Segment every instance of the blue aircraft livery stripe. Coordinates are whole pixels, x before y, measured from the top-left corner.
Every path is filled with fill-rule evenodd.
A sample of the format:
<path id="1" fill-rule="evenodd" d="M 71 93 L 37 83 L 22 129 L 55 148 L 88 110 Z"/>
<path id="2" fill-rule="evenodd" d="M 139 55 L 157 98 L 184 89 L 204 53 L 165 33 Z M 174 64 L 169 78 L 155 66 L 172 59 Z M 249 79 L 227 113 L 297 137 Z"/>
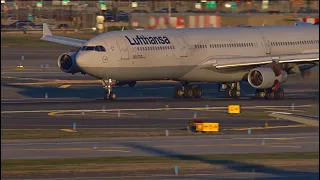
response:
<path id="1" fill-rule="evenodd" d="M 137 36 L 130 39 L 129 37 L 125 36 L 127 40 L 128 40 L 131 45 L 146 45 L 150 44 L 154 45 L 159 44 L 171 44 L 171 43 L 168 37 L 164 36 L 152 37 L 146 37 L 142 35 L 135 35 Z"/>

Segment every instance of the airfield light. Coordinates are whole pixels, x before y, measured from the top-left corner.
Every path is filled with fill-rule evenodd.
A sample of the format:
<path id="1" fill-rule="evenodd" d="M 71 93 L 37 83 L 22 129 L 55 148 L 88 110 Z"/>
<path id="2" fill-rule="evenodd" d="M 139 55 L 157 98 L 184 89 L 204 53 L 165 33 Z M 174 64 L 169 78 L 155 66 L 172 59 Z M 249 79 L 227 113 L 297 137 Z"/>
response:
<path id="1" fill-rule="evenodd" d="M 262 9 L 268 9 L 268 2 L 269 4 L 268 0 L 263 0 L 262 3 Z"/>
<path id="2" fill-rule="evenodd" d="M 100 4 L 101 11 L 102 10 L 107 10 L 107 6 L 104 4 Z"/>
<path id="3" fill-rule="evenodd" d="M 201 9 L 201 3 L 195 3 L 195 8 L 197 9 Z"/>
<path id="4" fill-rule="evenodd" d="M 231 6 L 231 4 L 230 3 L 226 3 L 225 6 L 226 8 L 230 8 Z"/>
<path id="5" fill-rule="evenodd" d="M 138 7 L 138 3 L 136 2 L 132 2 L 132 7 L 134 8 Z"/>
<path id="6" fill-rule="evenodd" d="M 36 7 L 38 8 L 42 8 L 43 6 L 43 2 L 39 1 L 37 2 L 36 3 Z"/>
<path id="7" fill-rule="evenodd" d="M 68 5 L 70 1 L 68 0 L 62 0 L 62 5 Z"/>
<path id="8" fill-rule="evenodd" d="M 99 5 L 101 10 L 107 10 L 107 7 L 105 3 L 104 2 L 104 1 L 99 0 Z"/>

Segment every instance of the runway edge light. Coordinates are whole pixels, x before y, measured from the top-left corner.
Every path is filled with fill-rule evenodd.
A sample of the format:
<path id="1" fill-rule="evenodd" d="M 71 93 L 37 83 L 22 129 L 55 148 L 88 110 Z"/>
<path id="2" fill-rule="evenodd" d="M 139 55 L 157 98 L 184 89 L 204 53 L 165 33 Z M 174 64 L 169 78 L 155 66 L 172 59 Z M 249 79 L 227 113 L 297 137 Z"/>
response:
<path id="1" fill-rule="evenodd" d="M 176 164 L 174 168 L 175 174 L 176 175 L 180 174 L 179 173 L 179 169 L 177 165 Z"/>
<path id="2" fill-rule="evenodd" d="M 72 125 L 73 131 L 76 131 L 76 122 L 72 122 Z"/>

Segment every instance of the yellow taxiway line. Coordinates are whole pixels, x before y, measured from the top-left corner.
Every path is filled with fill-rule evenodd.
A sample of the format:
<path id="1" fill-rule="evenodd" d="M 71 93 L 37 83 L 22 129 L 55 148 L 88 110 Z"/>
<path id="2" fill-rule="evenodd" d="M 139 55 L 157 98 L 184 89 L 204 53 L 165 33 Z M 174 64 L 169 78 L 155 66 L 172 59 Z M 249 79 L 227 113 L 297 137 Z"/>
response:
<path id="1" fill-rule="evenodd" d="M 68 132 L 77 132 L 77 131 L 70 129 L 60 129 L 61 131 Z"/>
<path id="2" fill-rule="evenodd" d="M 58 88 L 67 88 L 71 86 L 72 85 L 62 85 Z"/>

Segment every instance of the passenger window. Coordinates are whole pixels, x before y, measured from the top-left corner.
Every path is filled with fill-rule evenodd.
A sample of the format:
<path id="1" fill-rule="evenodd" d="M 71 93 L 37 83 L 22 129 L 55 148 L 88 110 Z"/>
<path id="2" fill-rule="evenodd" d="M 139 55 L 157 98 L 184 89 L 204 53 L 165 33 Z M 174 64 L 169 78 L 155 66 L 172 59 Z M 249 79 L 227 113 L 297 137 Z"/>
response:
<path id="1" fill-rule="evenodd" d="M 94 50 L 99 52 L 100 50 L 101 49 L 97 46 L 95 46 Z"/>

